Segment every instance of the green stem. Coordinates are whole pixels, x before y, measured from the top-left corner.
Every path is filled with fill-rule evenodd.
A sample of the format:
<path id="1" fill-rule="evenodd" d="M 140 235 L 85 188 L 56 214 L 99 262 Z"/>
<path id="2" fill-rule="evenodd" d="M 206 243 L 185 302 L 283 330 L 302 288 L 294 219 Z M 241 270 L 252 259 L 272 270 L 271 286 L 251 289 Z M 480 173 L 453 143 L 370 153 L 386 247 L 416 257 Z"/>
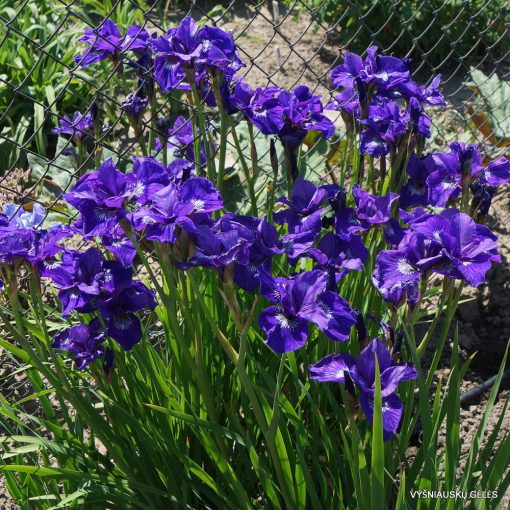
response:
<path id="1" fill-rule="evenodd" d="M 220 114 L 220 136 L 219 159 L 218 178 L 217 176 L 216 186 L 220 193 L 222 192 L 225 168 L 228 128 L 228 115 L 225 108 L 220 88 L 221 83 L 219 83 L 217 76 L 213 75 L 212 78 L 212 88 Z M 224 78 L 220 77 L 221 81 Z"/>
<path id="2" fill-rule="evenodd" d="M 447 311 L 442 333 L 441 337 L 446 337 L 448 331 L 452 320 L 457 308 L 458 303 L 462 290 L 462 284 L 455 288 L 453 280 L 444 280 L 448 281 L 448 285 L 445 289 L 442 301 L 443 305 L 438 308 L 436 315 L 432 324 L 433 328 L 431 327 L 417 349 L 417 353 L 421 357 L 424 353 L 432 337 L 433 331 L 436 327 L 445 306 Z M 444 343 L 444 339 L 442 338 L 442 342 Z"/>
<path id="3" fill-rule="evenodd" d="M 133 245 L 137 253 L 148 273 L 151 280 L 158 292 L 163 302 L 166 300 L 166 295 L 163 289 L 159 283 L 143 251 L 135 238 L 129 225 L 125 220 L 121 220 L 120 225 L 124 232 Z"/>
<path id="4" fill-rule="evenodd" d="M 191 273 L 189 277 L 189 280 L 194 292 L 194 294 L 198 301 L 202 309 L 206 319 L 227 355 L 235 365 L 239 359 L 239 353 L 235 350 L 221 330 L 219 328 L 216 322 L 212 316 L 204 300 L 203 296 L 195 279 L 195 275 Z"/>
<path id="5" fill-rule="evenodd" d="M 138 140 L 140 144 L 143 156 L 149 156 L 149 154 L 146 142 L 144 137 L 143 134 L 140 134 L 138 138 Z"/>
<path id="6" fill-rule="evenodd" d="M 248 190 L 250 198 L 252 209 L 252 214 L 257 217 L 257 210 L 258 210 L 254 184 L 253 177 L 250 173 L 248 165 L 244 156 L 234 123 L 230 115 L 228 119 L 229 121 L 232 135 L 236 149 L 238 153 L 241 165 L 243 169 L 248 186 Z"/>
<path id="7" fill-rule="evenodd" d="M 258 176 L 259 167 L 258 166 L 258 156 L 256 146 L 253 126 L 251 122 L 247 122 L 248 130 L 250 141 L 250 153 L 252 170 L 251 175 L 252 179 L 256 179 Z"/>
<path id="8" fill-rule="evenodd" d="M 199 122 L 200 136 L 197 138 L 203 137 L 206 153 L 207 177 L 214 182 L 216 181 L 216 173 L 214 160 L 214 156 L 212 153 L 212 149 L 209 143 L 207 143 L 206 132 L 206 125 L 203 107 L 203 103 L 200 99 L 197 88 L 193 69 L 189 68 L 185 68 L 186 77 L 191 87 L 194 106 L 198 115 Z M 200 157 L 198 153 L 198 164 L 200 164 Z M 197 158 L 196 149 L 195 151 L 195 158 Z"/>

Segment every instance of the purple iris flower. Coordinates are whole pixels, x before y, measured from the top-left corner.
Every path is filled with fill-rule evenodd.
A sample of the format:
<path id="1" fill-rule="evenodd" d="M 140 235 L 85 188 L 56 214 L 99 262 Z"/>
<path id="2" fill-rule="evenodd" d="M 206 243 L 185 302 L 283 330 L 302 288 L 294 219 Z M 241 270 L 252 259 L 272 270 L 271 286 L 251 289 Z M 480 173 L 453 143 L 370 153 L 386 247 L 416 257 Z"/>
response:
<path id="1" fill-rule="evenodd" d="M 400 246 L 395 250 L 384 250 L 379 253 L 377 257 L 372 279 L 373 284 L 381 294 L 384 300 L 397 307 L 402 303 L 407 302 L 412 308 L 418 301 L 420 296 L 419 287 L 420 278 L 422 277 L 422 271 L 416 266 L 420 259 L 420 254 L 415 254 L 416 250 L 411 249 L 411 241 L 417 243 L 418 239 L 413 237 L 407 246 L 402 242 L 404 246 Z"/>
<path id="2" fill-rule="evenodd" d="M 288 263 L 294 266 L 301 257 L 306 257 L 308 251 L 313 245 L 317 237 L 317 232 L 306 231 L 301 233 L 283 235 L 278 244 L 278 245 L 281 250 L 287 257 Z"/>
<path id="3" fill-rule="evenodd" d="M 506 157 L 501 157 L 495 161 L 488 164 L 483 170 L 483 172 L 477 181 L 482 183 L 493 187 L 497 187 L 510 182 L 510 162 Z"/>
<path id="4" fill-rule="evenodd" d="M 99 167 L 96 172 L 84 174 L 71 190 L 63 195 L 66 201 L 78 210 L 81 214 L 79 225 L 84 235 L 88 238 L 100 235 L 108 235 L 111 231 L 125 215 L 124 205 L 134 198 L 133 194 L 136 177 L 132 174 L 125 174 L 119 171 L 110 158 Z"/>
<path id="5" fill-rule="evenodd" d="M 399 59 L 392 56 L 387 56 L 377 55 L 378 50 L 377 46 L 371 46 L 367 51 L 367 56 L 364 61 L 362 70 L 360 72 L 360 76 L 363 82 L 367 84 L 374 83 L 379 91 L 390 90 L 399 84 L 407 82 L 410 78 L 409 61 Z"/>
<path id="6" fill-rule="evenodd" d="M 55 134 L 66 134 L 72 136 L 75 143 L 78 145 L 89 135 L 90 135 L 94 125 L 93 119 L 90 114 L 82 114 L 79 112 L 74 112 L 72 119 L 66 116 L 59 120 L 59 128 L 53 128 L 52 131 Z"/>
<path id="7" fill-rule="evenodd" d="M 349 52 L 345 52 L 344 56 L 343 63 L 333 69 L 331 75 L 332 82 L 335 88 L 349 88 L 354 89 L 355 87 L 356 79 L 360 77 L 360 74 L 363 68 L 363 59 L 357 54 Z"/>
<path id="8" fill-rule="evenodd" d="M 136 255 L 136 249 L 123 230 L 119 225 L 116 225 L 110 234 L 101 237 L 101 245 L 112 254 L 113 254 L 118 261 L 126 268 L 131 267 Z"/>
<path id="9" fill-rule="evenodd" d="M 133 173 L 135 180 L 132 193 L 138 203 L 143 205 L 150 201 L 155 194 L 170 183 L 170 179 L 168 169 L 161 163 L 153 157 L 135 157 L 133 164 Z"/>
<path id="10" fill-rule="evenodd" d="M 45 229 L 42 224 L 46 214 L 45 210 L 38 204 L 33 205 L 32 211 L 26 211 L 20 206 L 12 204 L 7 204 L 0 218 L 0 237 L 3 241 L 0 245 L 0 264 L 12 264 L 25 261 L 31 264 L 37 264 L 49 259 L 63 249 L 58 243 L 63 239 L 71 235 L 70 229 L 62 225 L 58 224 Z"/>
<path id="11" fill-rule="evenodd" d="M 335 131 L 334 123 L 323 114 L 323 106 L 321 100 L 321 96 L 312 94 L 308 87 L 304 85 L 300 85 L 291 92 L 283 91 L 278 95 L 278 100 L 283 109 L 283 113 L 285 122 L 278 135 L 284 145 L 294 149 L 300 145 L 305 137 L 308 131 L 312 130 L 321 132 L 323 136 L 327 139 L 331 138 Z"/>
<path id="12" fill-rule="evenodd" d="M 294 279 L 272 278 L 261 278 L 261 293 L 278 304 L 264 309 L 259 317 L 259 325 L 266 335 L 266 343 L 277 353 L 291 352 L 303 346 L 308 338 L 309 328 L 309 322 L 312 322 L 331 339 L 337 341 L 343 341 L 348 340 L 351 326 L 356 322 L 352 311 L 346 301 L 333 292 L 326 290 L 326 277 L 322 271 L 315 270 L 299 274 Z"/>
<path id="13" fill-rule="evenodd" d="M 459 163 L 460 170 L 462 175 L 468 175 L 472 178 L 478 177 L 482 174 L 483 168 L 482 169 L 483 158 L 481 154 L 478 150 L 478 144 L 465 144 L 462 142 L 450 142 L 450 147 L 457 156 Z"/>
<path id="14" fill-rule="evenodd" d="M 132 25 L 127 30 L 125 35 L 122 39 L 120 46 L 120 48 L 123 52 L 132 51 L 136 53 L 139 58 L 140 58 L 150 50 L 149 44 L 151 37 L 144 27 L 137 25 Z"/>
<path id="15" fill-rule="evenodd" d="M 147 239 L 167 243 L 174 243 L 177 239 L 178 227 L 194 230 L 194 226 L 191 216 L 198 214 L 206 214 L 223 208 L 223 203 L 220 193 L 208 179 L 201 177 L 193 177 L 186 181 L 180 186 L 170 183 L 153 195 L 150 207 L 145 207 L 133 212 L 133 223 L 138 230 L 145 227 Z"/>
<path id="16" fill-rule="evenodd" d="M 321 219 L 321 215 L 323 211 L 322 204 L 327 197 L 327 191 L 321 187 L 317 187 L 312 183 L 299 177 L 295 181 L 291 194 L 290 200 L 283 196 L 277 200 L 289 206 L 286 210 L 276 212 L 273 216 L 276 223 L 280 224 L 287 223 L 290 234 L 297 234 L 307 232 L 312 232 L 318 236 L 322 227 Z"/>
<path id="17" fill-rule="evenodd" d="M 243 77 L 234 76 L 233 79 L 228 81 L 228 88 L 223 96 L 224 102 L 228 113 L 232 114 L 249 108 L 255 92 Z"/>
<path id="18" fill-rule="evenodd" d="M 178 26 L 169 30 L 164 37 L 151 40 L 151 46 L 156 55 L 154 63 L 154 74 L 157 82 L 163 90 L 168 92 L 175 88 L 189 90 L 191 86 L 186 81 L 186 69 L 193 69 L 197 84 L 205 77 L 205 69 L 213 69 L 220 72 L 229 79 L 233 77 L 234 73 L 245 65 L 240 58 L 232 34 L 216 27 L 204 27 L 199 29 L 194 20 L 186 16 Z"/>
<path id="19" fill-rule="evenodd" d="M 482 157 L 478 150 L 476 145 L 465 145 L 459 142 L 450 143 L 451 152 L 447 153 L 434 153 L 427 161 L 429 172 L 427 183 L 429 190 L 429 203 L 436 207 L 445 207 L 449 200 L 454 200 L 460 196 L 462 189 L 462 182 L 463 178 L 469 179 L 470 182 L 482 174 Z"/>
<path id="20" fill-rule="evenodd" d="M 140 319 L 134 313 L 144 309 L 154 309 L 156 305 L 153 293 L 142 283 L 138 281 L 130 282 L 130 285 L 125 288 L 120 287 L 109 296 L 98 301 L 98 308 L 103 318 L 105 319 L 108 336 L 117 341 L 123 350 L 127 351 L 140 341 L 142 334 Z"/>
<path id="21" fill-rule="evenodd" d="M 192 121 L 187 119 L 180 115 L 175 121 L 169 133 L 169 145 L 176 148 L 186 148 L 192 146 L 194 139 Z"/>
<path id="22" fill-rule="evenodd" d="M 195 229 L 189 233 L 194 245 L 194 253 L 188 260 L 175 263 L 182 269 L 186 269 L 190 267 L 211 267 L 215 269 L 224 277 L 231 279 L 230 272 L 225 270 L 236 265 L 249 265 L 250 259 L 250 249 L 255 241 L 255 235 L 251 229 L 238 221 L 235 215 L 229 213 L 216 220 L 212 225 L 204 224 L 197 225 Z"/>
<path id="23" fill-rule="evenodd" d="M 385 196 L 375 196 L 365 191 L 357 185 L 355 185 L 352 190 L 357 208 L 357 217 L 363 223 L 369 224 L 367 226 L 382 224 L 390 220 L 392 205 L 400 196 L 389 191 Z"/>
<path id="24" fill-rule="evenodd" d="M 210 68 L 214 68 L 221 71 L 226 75 L 230 77 L 242 67 L 245 65 L 239 56 L 239 53 L 235 44 L 232 33 L 216 27 L 210 27 L 206 26 L 200 29 L 198 36 L 201 40 L 202 48 L 198 63 L 202 64 Z"/>
<path id="25" fill-rule="evenodd" d="M 153 294 L 145 285 L 132 279 L 132 269 L 112 260 L 107 261 L 97 249 L 89 248 L 86 252 L 68 251 L 64 252 L 61 259 L 44 264 L 44 268 L 41 274 L 45 277 L 50 277 L 59 289 L 59 298 L 62 304 L 62 315 L 67 316 L 71 311 L 75 310 L 81 313 L 91 313 L 99 311 L 106 324 L 107 335 L 116 340 L 124 350 L 128 350 L 141 339 L 141 330 L 140 321 L 134 314 L 143 309 L 153 309 L 156 305 Z"/>
<path id="26" fill-rule="evenodd" d="M 484 282 L 486 273 L 492 263 L 501 261 L 498 251 L 497 238 L 487 227 L 476 223 L 466 214 L 462 213 L 455 209 L 447 209 L 439 215 L 429 217 L 411 224 L 411 230 L 432 244 L 437 244 L 440 249 L 440 253 L 437 257 L 419 262 L 419 267 L 432 270 L 437 273 L 452 278 L 465 280 L 469 284 L 477 286 Z"/>
<path id="27" fill-rule="evenodd" d="M 61 260 L 48 261 L 44 264 L 41 273 L 42 277 L 49 277 L 59 289 L 59 298 L 62 304 L 62 315 L 66 316 L 73 310 L 86 313 L 94 310 L 97 297 L 100 293 L 102 280 L 104 276 L 103 265 L 103 258 L 100 252 L 94 248 L 90 248 L 86 251 L 82 252 L 67 250 L 62 254 Z"/>
<path id="28" fill-rule="evenodd" d="M 337 292 L 337 282 L 350 270 L 361 271 L 368 256 L 368 251 L 365 247 L 360 236 L 354 234 L 340 235 L 328 232 L 321 239 L 316 248 L 312 248 L 308 250 L 307 255 L 313 258 L 316 263 L 315 267 L 323 270 L 327 276 L 327 290 Z"/>
<path id="29" fill-rule="evenodd" d="M 378 158 L 389 153 L 392 146 L 395 146 L 401 136 L 406 131 L 409 120 L 409 112 L 406 110 L 401 110 L 396 102 L 392 101 L 384 104 L 371 105 L 369 108 L 368 119 L 364 121 L 365 127 L 361 134 L 361 141 L 360 152 Z"/>
<path id="30" fill-rule="evenodd" d="M 367 55 L 364 60 L 358 55 L 347 52 L 344 56 L 344 62 L 332 70 L 331 77 L 335 88 L 356 88 L 358 80 L 362 82 L 366 85 L 375 84 L 378 90 L 384 91 L 390 90 L 400 84 L 409 81 L 410 77 L 408 62 L 391 56 L 385 56 L 377 55 L 378 48 L 372 45 L 367 51 Z"/>
<path id="31" fill-rule="evenodd" d="M 399 204 L 401 208 L 406 209 L 410 207 L 423 206 L 428 205 L 428 192 L 427 179 L 429 174 L 429 170 L 427 164 L 427 159 L 431 156 L 422 157 L 412 154 L 409 159 L 406 171 L 409 177 L 407 182 L 402 188 L 400 194 L 400 200 Z"/>
<path id="32" fill-rule="evenodd" d="M 240 287 L 250 292 L 254 291 L 260 286 L 259 267 L 263 266 L 267 271 L 271 271 L 271 262 L 273 256 L 283 252 L 278 246 L 278 234 L 274 226 L 265 219 L 261 220 L 257 218 L 245 216 L 235 216 L 234 220 L 249 228 L 253 234 L 253 242 L 251 245 L 249 253 L 249 259 L 247 264 L 236 263 L 234 269 L 234 282 Z"/>
<path id="33" fill-rule="evenodd" d="M 169 29 L 165 35 L 151 41 L 152 50 L 155 54 L 154 65 L 154 75 L 157 82 L 163 91 L 168 92 L 174 89 L 190 90 L 190 86 L 186 81 L 185 67 L 191 67 L 196 59 L 201 55 L 202 49 L 202 43 L 198 33 L 198 27 L 195 21 L 190 17 L 185 17 L 177 27 Z"/>
<path id="34" fill-rule="evenodd" d="M 510 163 L 504 156 L 484 167 L 482 175 L 471 185 L 471 190 L 473 194 L 473 207 L 477 210 L 479 214 L 484 215 L 488 213 L 491 203 L 497 187 L 510 182 Z"/>
<path id="35" fill-rule="evenodd" d="M 278 87 L 272 86 L 263 89 L 259 88 L 253 92 L 247 87 L 242 87 L 233 100 L 255 126 L 263 133 L 267 135 L 278 135 L 284 145 L 293 151 L 301 144 L 308 131 L 313 130 L 320 131 L 325 138 L 330 138 L 334 133 L 334 125 L 323 113 L 323 106 L 319 96 L 312 94 L 308 87 L 300 85 L 291 92 L 286 91 Z"/>
<path id="36" fill-rule="evenodd" d="M 431 124 L 431 120 L 429 116 L 424 111 L 423 107 L 416 98 L 410 98 L 408 105 L 408 115 L 411 125 L 411 130 L 414 134 L 421 135 L 426 138 L 431 138 L 431 132 L 430 128 Z"/>
<path id="37" fill-rule="evenodd" d="M 283 127 L 285 122 L 284 115 L 284 109 L 279 100 L 279 95 L 284 91 L 277 86 L 272 86 L 265 88 L 258 88 L 253 93 L 245 87 L 235 96 L 240 108 L 251 122 L 265 135 L 275 135 L 279 133 Z M 243 105 L 244 100 L 247 104 Z"/>
<path id="38" fill-rule="evenodd" d="M 433 106 L 445 106 L 446 103 L 440 89 L 441 75 L 436 75 L 429 85 L 425 87 L 418 84 L 411 80 L 397 84 L 397 89 L 402 95 L 405 98 L 409 99 L 414 98 L 421 103 Z"/>
<path id="39" fill-rule="evenodd" d="M 17 229 L 8 227 L 0 229 L 0 234 L 2 238 L 2 242 L 0 248 L 0 264 L 14 265 L 16 262 L 20 262 L 26 260 L 31 261 L 30 253 L 35 243 L 36 237 L 36 233 L 31 229 Z"/>
<path id="40" fill-rule="evenodd" d="M 360 219 L 355 208 L 344 207 L 336 211 L 333 219 L 335 231 L 338 235 L 351 234 L 370 229 L 370 224 Z"/>
<path id="41" fill-rule="evenodd" d="M 74 359 L 77 369 L 82 371 L 94 361 L 102 356 L 104 352 L 104 348 L 102 344 L 105 338 L 99 319 L 93 319 L 88 325 L 80 324 L 69 328 L 55 335 L 51 345 L 54 349 L 67 351 L 74 355 Z"/>
<path id="42" fill-rule="evenodd" d="M 410 280 L 405 280 L 399 281 L 390 286 L 385 285 L 384 280 L 380 277 L 381 273 L 378 266 L 375 267 L 372 279 L 374 286 L 380 293 L 383 299 L 390 304 L 397 308 L 404 303 L 408 303 L 411 309 L 418 303 L 420 297 L 419 278 L 414 278 Z"/>
<path id="43" fill-rule="evenodd" d="M 85 30 L 85 35 L 81 37 L 78 41 L 87 44 L 88 48 L 81 54 L 75 57 L 75 62 L 83 68 L 95 62 L 110 58 L 117 60 L 122 40 L 120 32 L 116 24 L 108 18 L 97 30 L 89 28 Z"/>
<path id="44" fill-rule="evenodd" d="M 396 393 L 397 388 L 401 382 L 417 378 L 419 374 L 410 363 L 395 364 L 384 343 L 378 339 L 374 339 L 362 350 L 357 359 L 346 353 L 329 355 L 309 367 L 310 377 L 314 381 L 345 383 L 346 373 L 359 389 L 360 394 L 359 403 L 370 425 L 373 421 L 374 398 L 375 388 L 375 360 L 377 359 L 380 373 L 382 406 L 383 436 L 385 441 L 391 439 L 397 432 L 402 417 L 403 405 Z"/>
<path id="45" fill-rule="evenodd" d="M 135 93 L 130 93 L 122 103 L 121 107 L 124 112 L 126 112 L 131 124 L 135 130 L 139 129 L 140 121 L 146 108 L 148 103 L 148 98 L 139 96 Z"/>
<path id="46" fill-rule="evenodd" d="M 461 183 L 461 175 L 459 171 L 457 156 L 453 153 L 437 153 L 432 155 L 427 161 L 429 175 L 428 175 L 426 183 L 429 191 L 428 202 L 435 207 L 445 207 L 448 201 L 458 198 L 462 192 Z"/>
<path id="47" fill-rule="evenodd" d="M 497 250 L 497 237 L 493 235 L 487 227 L 475 223 L 469 216 L 454 209 L 447 209 L 439 215 L 423 215 L 411 223 L 408 231 L 398 246 L 396 250 L 384 250 L 378 254 L 372 279 L 375 286 L 381 293 L 384 299 L 396 306 L 406 299 L 412 306 L 419 300 L 419 282 L 425 272 L 433 272 L 455 279 L 461 279 L 474 286 L 482 284 L 487 271 L 493 263 L 501 260 Z"/>
<path id="48" fill-rule="evenodd" d="M 342 112 L 346 114 L 350 117 L 358 118 L 360 113 L 360 109 L 359 98 L 357 90 L 350 88 L 346 88 L 339 93 L 334 95 L 334 98 L 327 104 L 325 109 L 330 110 L 334 110 Z"/>
<path id="49" fill-rule="evenodd" d="M 347 193 L 346 189 L 336 184 L 326 184 L 321 186 L 321 189 L 324 189 L 326 193 L 326 198 L 333 211 L 336 212 L 340 210 L 346 206 L 346 201 Z"/>

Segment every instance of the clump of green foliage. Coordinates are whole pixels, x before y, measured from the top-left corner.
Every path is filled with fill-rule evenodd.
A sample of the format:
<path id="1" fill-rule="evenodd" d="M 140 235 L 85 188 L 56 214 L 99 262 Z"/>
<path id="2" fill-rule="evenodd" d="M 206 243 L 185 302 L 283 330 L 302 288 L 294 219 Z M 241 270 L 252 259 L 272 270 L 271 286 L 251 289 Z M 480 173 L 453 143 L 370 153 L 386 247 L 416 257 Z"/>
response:
<path id="1" fill-rule="evenodd" d="M 51 130 L 57 123 L 57 112 L 60 117 L 71 114 L 77 110 L 86 110 L 93 98 L 90 91 L 90 76 L 81 70 L 78 75 L 74 71 L 75 42 L 87 26 L 97 26 L 97 20 L 109 15 L 121 26 L 129 21 L 140 21 L 141 9 L 131 9 L 129 3 L 124 2 L 115 8 L 112 1 L 85 0 L 71 5 L 45 0 L 29 3 L 18 0 L 0 0 L 0 149 L 2 156 L 0 175 L 13 167 L 25 167 L 27 149 L 43 156 L 53 157 L 56 147 L 57 137 L 51 134 Z"/>
<path id="2" fill-rule="evenodd" d="M 505 0 L 471 0 L 467 1 L 453 0 L 361 0 L 354 2 L 346 0 L 302 0 L 301 5 L 312 11 L 314 16 L 322 22 L 330 24 L 338 23 L 340 44 L 353 50 L 363 51 L 373 42 L 380 47 L 400 55 L 409 53 L 416 58 L 425 59 L 428 64 L 437 66 L 449 61 L 470 60 L 482 57 L 489 51 L 497 59 L 510 51 L 510 40 L 507 23 L 510 15 L 510 4 Z M 295 2 L 285 1 L 289 7 Z"/>

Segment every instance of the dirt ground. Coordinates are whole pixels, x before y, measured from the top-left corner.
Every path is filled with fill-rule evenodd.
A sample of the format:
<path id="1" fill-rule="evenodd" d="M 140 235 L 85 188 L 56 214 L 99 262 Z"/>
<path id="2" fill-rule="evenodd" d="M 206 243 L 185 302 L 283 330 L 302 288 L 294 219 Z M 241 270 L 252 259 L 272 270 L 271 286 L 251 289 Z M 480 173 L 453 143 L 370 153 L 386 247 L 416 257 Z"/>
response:
<path id="1" fill-rule="evenodd" d="M 262 9 L 258 15 L 244 7 L 236 11 L 236 15 L 223 18 L 219 25 L 234 32 L 241 54 L 247 65 L 244 72 L 248 81 L 255 86 L 264 86 L 272 83 L 288 88 L 302 83 L 308 85 L 325 99 L 329 98 L 328 75 L 340 56 L 340 49 L 333 43 L 331 34 L 304 15 L 299 18 Z M 510 335 L 510 186 L 500 190 L 489 214 L 487 224 L 498 235 L 503 263 L 492 268 L 485 284 L 476 289 L 466 289 L 464 296 L 472 300 L 460 306 L 457 316 L 462 359 L 466 359 L 473 353 L 478 352 L 460 388 L 464 392 L 496 374 Z M 463 443 L 462 455 L 466 455 L 470 441 L 480 422 L 488 395 L 487 391 L 460 411 Z M 20 183 L 23 179 L 23 172 L 19 172 L 0 182 L 0 206 L 14 197 L 6 190 L 13 189 L 20 191 Z M 489 431 L 497 420 L 507 397 L 510 393 L 508 381 L 500 392 L 492 414 Z M 0 510 L 13 510 L 17 508 L 9 498 L 0 476 Z M 4 376 L 12 370 L 12 365 L 0 350 L 0 386 L 4 381 Z M 449 351 L 447 347 L 437 376 L 447 378 L 449 371 Z M 500 436 L 510 433 L 510 413 L 507 413 Z M 2 393 L 19 391 L 20 380 L 8 389 L 3 386 Z M 458 109 L 464 90 L 455 83 L 448 86 L 458 90 L 461 97 L 457 105 L 449 107 Z M 510 500 L 508 493 L 502 508 L 506 508 Z M 451 119 L 447 113 L 443 113 L 441 119 Z"/>

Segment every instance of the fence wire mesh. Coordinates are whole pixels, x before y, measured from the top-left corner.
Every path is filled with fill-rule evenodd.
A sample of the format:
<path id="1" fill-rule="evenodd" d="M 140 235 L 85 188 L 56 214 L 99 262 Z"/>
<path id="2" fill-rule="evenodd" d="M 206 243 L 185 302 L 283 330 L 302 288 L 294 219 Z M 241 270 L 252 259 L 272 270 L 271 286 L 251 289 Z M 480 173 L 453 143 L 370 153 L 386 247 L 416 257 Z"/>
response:
<path id="1" fill-rule="evenodd" d="M 131 63 L 79 68 L 72 58 L 82 50 L 77 41 L 87 27 L 96 31 L 110 18 L 123 28 L 136 23 L 150 31 L 161 32 L 176 24 L 186 15 L 232 31 L 246 66 L 241 72 L 253 86 L 277 85 L 288 88 L 304 83 L 328 100 L 332 95 L 329 77 L 331 69 L 340 62 L 342 51 L 349 49 L 362 54 L 371 44 L 377 44 L 384 53 L 413 58 L 413 70 L 426 83 L 435 73 L 441 73 L 448 106 L 433 118 L 432 145 L 443 146 L 455 139 L 481 143 L 488 153 L 505 153 L 510 142 L 510 87 L 509 81 L 510 45 L 510 2 L 503 0 L 472 1 L 436 0 L 311 0 L 210 2 L 107 0 L 0 0 L 0 207 L 8 202 L 23 203 L 38 201 L 65 214 L 59 206 L 61 194 L 85 168 L 91 167 L 101 156 L 110 155 L 127 162 L 133 155 L 135 137 L 120 135 L 127 132 L 128 121 L 121 109 L 122 99 L 138 87 L 128 71 Z M 59 120 L 76 112 L 91 113 L 93 102 L 99 106 L 100 125 L 89 140 L 85 157 L 77 167 L 76 149 L 71 140 L 59 139 L 51 132 Z M 143 125 L 146 132 L 155 129 L 157 119 L 167 116 L 175 118 L 184 107 L 185 98 L 172 93 L 145 117 Z M 334 180 L 336 169 L 319 160 L 315 171 L 321 178 Z M 233 149 L 229 163 L 233 169 L 238 165 Z M 218 128 L 215 119 L 209 114 L 212 134 Z M 341 119 L 335 118 L 340 131 Z"/>

